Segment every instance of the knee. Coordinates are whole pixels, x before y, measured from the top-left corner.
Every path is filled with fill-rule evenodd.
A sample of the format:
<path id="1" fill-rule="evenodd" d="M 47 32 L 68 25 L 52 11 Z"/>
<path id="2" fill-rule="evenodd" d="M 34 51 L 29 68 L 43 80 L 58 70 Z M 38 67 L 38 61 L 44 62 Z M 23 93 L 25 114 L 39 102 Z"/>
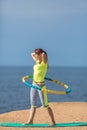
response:
<path id="1" fill-rule="evenodd" d="M 45 105 L 42 107 L 46 108 L 49 108 L 49 105 Z"/>

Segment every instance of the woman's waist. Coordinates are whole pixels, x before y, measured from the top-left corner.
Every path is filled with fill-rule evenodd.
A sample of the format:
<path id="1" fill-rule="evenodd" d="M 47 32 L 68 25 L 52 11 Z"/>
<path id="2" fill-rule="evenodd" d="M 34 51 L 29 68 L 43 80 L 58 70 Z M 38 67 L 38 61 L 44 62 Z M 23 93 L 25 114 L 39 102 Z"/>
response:
<path id="1" fill-rule="evenodd" d="M 44 81 L 37 81 L 33 80 L 34 83 L 38 83 L 42 84 L 46 82 Z"/>
<path id="2" fill-rule="evenodd" d="M 34 85 L 41 86 L 39 87 L 45 86 L 45 81 L 37 82 L 34 80 L 33 81 L 33 85 Z"/>
<path id="3" fill-rule="evenodd" d="M 33 77 L 33 81 L 36 83 L 42 83 L 40 84 L 45 83 L 44 79 L 44 75 L 43 77 L 36 76 L 38 77 L 34 76 Z"/>

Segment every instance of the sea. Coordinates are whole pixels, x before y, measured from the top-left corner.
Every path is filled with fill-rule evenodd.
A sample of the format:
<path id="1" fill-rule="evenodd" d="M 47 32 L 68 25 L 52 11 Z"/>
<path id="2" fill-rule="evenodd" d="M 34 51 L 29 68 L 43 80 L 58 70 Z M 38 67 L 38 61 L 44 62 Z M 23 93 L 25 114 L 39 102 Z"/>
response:
<path id="1" fill-rule="evenodd" d="M 23 83 L 22 81 L 22 77 L 23 77 L 26 75 L 31 75 L 33 74 L 33 70 L 32 66 L 1 66 L 0 69 L 0 114 L 3 113 L 4 113 L 17 110 L 30 109 L 30 88 Z M 72 91 L 69 93 L 64 95 L 52 94 L 48 93 L 48 101 L 51 102 L 87 102 L 87 67 L 52 67 L 50 66 L 47 72 L 46 78 L 47 77 L 60 81 L 70 86 Z M 46 83 L 47 89 L 59 91 L 66 91 L 65 88 L 52 82 L 46 80 Z M 39 97 L 38 98 L 37 103 L 37 107 L 40 107 L 41 105 Z M 28 83 L 32 83 L 32 79 L 28 79 Z"/>

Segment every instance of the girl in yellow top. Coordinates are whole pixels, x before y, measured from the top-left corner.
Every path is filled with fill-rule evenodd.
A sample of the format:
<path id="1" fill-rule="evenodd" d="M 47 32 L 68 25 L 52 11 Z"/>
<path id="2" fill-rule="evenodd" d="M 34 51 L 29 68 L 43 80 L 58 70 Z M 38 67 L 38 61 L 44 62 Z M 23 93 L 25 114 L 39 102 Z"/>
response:
<path id="1" fill-rule="evenodd" d="M 47 88 L 46 87 L 45 83 L 44 78 L 46 74 L 48 66 L 48 59 L 47 54 L 43 49 L 39 48 L 35 49 L 33 53 L 31 55 L 33 59 L 36 63 L 33 68 L 34 69 L 33 78 L 33 85 L 38 86 L 43 88 Z M 41 103 L 43 107 L 47 108 L 48 113 L 51 119 L 51 124 L 49 125 L 53 126 L 55 123 L 55 122 L 52 110 L 49 105 L 48 102 L 47 93 L 45 92 L 43 92 L 39 90 L 37 90 L 33 88 L 31 88 L 30 95 L 30 99 L 31 107 L 30 116 L 28 122 L 25 124 L 31 124 L 33 123 L 34 115 L 35 117 L 36 108 L 37 96 L 39 95 Z"/>

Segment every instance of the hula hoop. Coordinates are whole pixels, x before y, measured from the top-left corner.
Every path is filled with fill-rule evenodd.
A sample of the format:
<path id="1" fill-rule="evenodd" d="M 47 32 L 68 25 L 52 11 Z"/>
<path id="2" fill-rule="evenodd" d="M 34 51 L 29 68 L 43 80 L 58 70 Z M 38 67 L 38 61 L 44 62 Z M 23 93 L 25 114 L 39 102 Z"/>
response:
<path id="1" fill-rule="evenodd" d="M 59 85 L 64 87 L 65 89 L 66 87 L 66 91 L 58 91 L 46 89 L 42 88 L 38 86 L 35 86 L 26 81 L 28 78 L 32 78 L 33 80 L 33 76 L 31 76 L 27 75 L 29 76 L 25 76 L 22 78 L 22 82 L 29 87 L 39 90 L 45 92 L 55 94 L 66 94 L 71 92 L 71 87 L 64 83 L 50 78 L 46 77 L 44 79 L 55 83 Z"/>

